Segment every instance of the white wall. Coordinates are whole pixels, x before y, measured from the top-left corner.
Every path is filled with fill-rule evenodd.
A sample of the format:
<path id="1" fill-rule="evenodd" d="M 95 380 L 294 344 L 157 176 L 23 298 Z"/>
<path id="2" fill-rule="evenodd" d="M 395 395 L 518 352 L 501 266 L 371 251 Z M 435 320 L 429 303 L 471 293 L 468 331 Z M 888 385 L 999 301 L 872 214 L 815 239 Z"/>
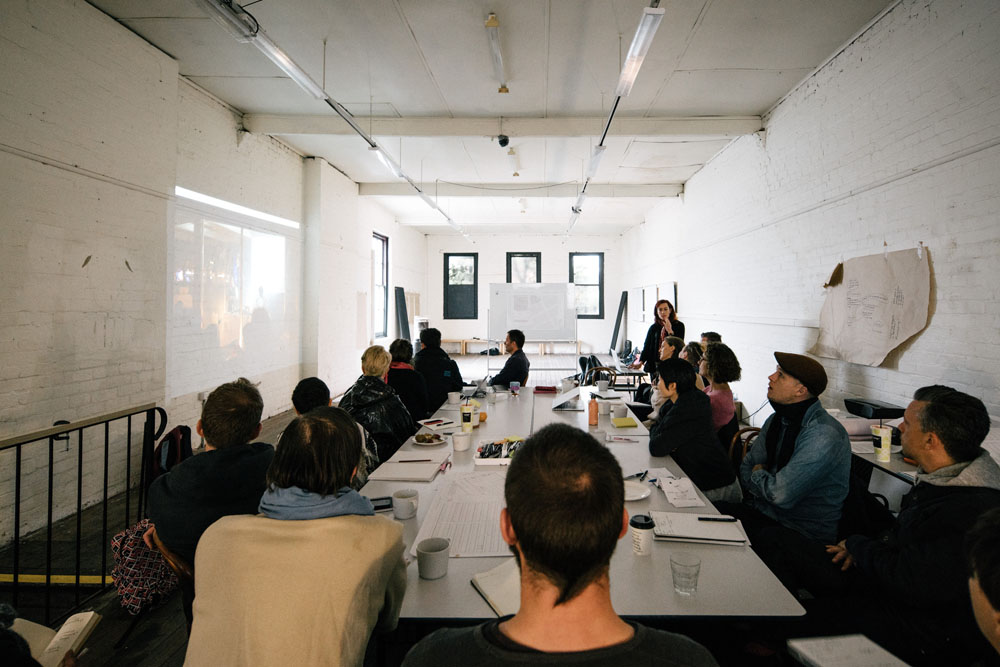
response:
<path id="1" fill-rule="evenodd" d="M 625 287 L 621 279 L 624 267 L 620 259 L 618 236 L 573 236 L 566 238 L 554 235 L 520 235 L 514 236 L 474 234 L 470 232 L 469 242 L 459 235 L 428 235 L 426 258 L 428 282 L 426 306 L 420 314 L 430 319 L 430 326 L 440 329 L 443 339 L 467 339 L 486 336 L 490 283 L 506 283 L 506 252 L 541 252 L 542 282 L 567 283 L 569 278 L 569 252 L 604 252 L 604 319 L 578 319 L 578 337 L 583 342 L 582 351 L 606 353 L 610 342 L 621 292 Z M 444 253 L 478 253 L 478 318 L 474 320 L 443 319 Z M 524 331 L 529 341 L 532 337 L 531 331 Z M 569 347 L 562 347 L 559 352 L 569 352 Z"/>
<path id="2" fill-rule="evenodd" d="M 992 414 L 1000 414 L 1000 344 L 997 333 L 1000 317 L 1000 103 L 1000 4 L 989 1 L 935 0 L 931 2 L 904 1 L 779 104 L 766 119 L 766 136 L 745 136 L 731 144 L 688 182 L 682 203 L 666 202 L 622 240 L 623 254 L 638 258 L 629 274 L 629 282 L 647 282 L 669 277 L 680 282 L 681 308 L 691 338 L 704 329 L 718 330 L 741 359 L 744 380 L 733 387 L 752 411 L 765 400 L 766 376 L 774 370 L 773 350 L 803 352 L 815 342 L 824 282 L 838 261 L 864 255 L 915 247 L 920 240 L 929 248 L 932 272 L 929 327 L 892 353 L 878 369 L 822 358 L 831 382 L 823 400 L 828 407 L 840 407 L 843 396 L 864 396 L 905 406 L 915 388 L 940 381 L 982 398 Z M 759 424 L 770 411 L 767 406 L 754 421 Z M 649 249 L 663 248 L 659 263 Z"/>

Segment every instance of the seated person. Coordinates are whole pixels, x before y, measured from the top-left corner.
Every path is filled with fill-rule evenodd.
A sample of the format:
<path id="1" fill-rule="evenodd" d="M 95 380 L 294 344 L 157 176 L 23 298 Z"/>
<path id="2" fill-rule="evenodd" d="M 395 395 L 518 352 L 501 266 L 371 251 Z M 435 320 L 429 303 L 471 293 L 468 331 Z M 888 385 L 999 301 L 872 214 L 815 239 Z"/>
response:
<path id="1" fill-rule="evenodd" d="M 996 652 L 1000 653 L 1000 509 L 994 508 L 981 515 L 966 537 L 965 544 L 969 594 L 974 615 L 980 630 Z"/>
<path id="2" fill-rule="evenodd" d="M 721 447 L 711 423 L 711 407 L 709 398 L 695 387 L 695 370 L 686 362 L 679 359 L 660 361 L 657 367 L 659 392 L 668 402 L 659 418 L 654 422 L 649 435 L 649 449 L 652 456 L 671 456 L 709 500 L 739 503 L 742 499 L 741 489 L 727 454 Z"/>
<path id="3" fill-rule="evenodd" d="M 428 402 L 429 402 L 427 386 L 424 376 L 414 370 L 412 365 L 413 351 L 412 345 L 409 341 L 402 339 L 397 339 L 390 345 L 389 350 L 392 359 L 387 376 L 387 382 L 397 393 L 415 422 L 430 417 Z"/>
<path id="4" fill-rule="evenodd" d="M 767 396 L 775 413 L 766 420 L 740 467 L 739 472 L 746 506 L 719 508 L 721 512 L 735 514 L 741 519 L 756 550 L 755 534 L 759 529 L 780 525 L 825 544 L 834 543 L 848 488 L 851 460 L 849 438 L 843 426 L 825 411 L 817 397 L 826 389 L 827 377 L 822 365 L 814 359 L 803 355 L 775 352 L 778 368 L 769 378 Z M 767 558 L 758 551 L 765 563 Z"/>
<path id="5" fill-rule="evenodd" d="M 267 490 L 260 501 L 260 515 L 229 516 L 215 523 L 205 532 L 197 552 L 193 624 L 184 665 L 361 665 L 372 629 L 389 630 L 395 628 L 406 583 L 401 524 L 375 514 L 370 502 L 348 486 L 361 453 L 361 437 L 354 420 L 340 408 L 320 407 L 292 421 L 283 433 L 272 464 L 267 473 Z"/>
<path id="6" fill-rule="evenodd" d="M 507 332 L 505 343 L 506 349 L 511 351 L 511 355 L 507 360 L 502 370 L 490 380 L 489 385 L 507 387 L 512 382 L 516 381 L 524 385 L 527 381 L 530 364 L 522 349 L 525 341 L 525 335 L 519 330 L 515 329 Z"/>
<path id="7" fill-rule="evenodd" d="M 300 416 L 317 407 L 330 407 L 332 403 L 331 393 L 325 382 L 314 376 L 300 381 L 293 390 L 292 401 L 295 413 Z M 359 424 L 358 427 L 363 436 L 363 446 L 362 457 L 359 461 L 358 472 L 352 481 L 352 487 L 356 490 L 360 490 L 367 481 L 368 476 L 379 464 L 376 452 L 376 445 L 370 434 Z"/>
<path id="8" fill-rule="evenodd" d="M 739 363 L 735 355 L 728 346 L 722 343 L 711 343 L 707 347 L 700 363 L 700 373 L 708 379 L 709 383 L 704 390 L 711 400 L 713 429 L 717 432 L 731 422 L 735 416 L 735 403 L 729 383 L 740 380 L 741 370 Z"/>
<path id="9" fill-rule="evenodd" d="M 194 561 L 196 547 L 204 529 L 225 515 L 254 513 L 265 488 L 265 473 L 274 455 L 274 449 L 270 444 L 250 442 L 261 433 L 262 398 L 256 387 L 244 377 L 234 382 L 223 384 L 210 393 L 204 404 L 196 429 L 205 441 L 205 451 L 188 458 L 154 480 L 149 489 L 147 498 L 148 515 L 164 545 L 189 563 Z"/>
<path id="10" fill-rule="evenodd" d="M 706 332 L 702 332 L 701 335 L 700 343 L 704 350 L 707 346 L 712 343 L 721 343 L 722 339 L 721 334 L 713 331 L 708 331 Z"/>
<path id="11" fill-rule="evenodd" d="M 362 356 L 362 376 L 346 391 L 338 406 L 345 410 L 372 435 L 376 442 L 378 460 L 384 463 L 417 429 L 415 423 L 393 388 L 386 384 L 385 377 L 391 362 L 390 354 L 381 346 L 375 345 L 366 349 Z"/>
<path id="12" fill-rule="evenodd" d="M 700 368 L 700 362 L 704 355 L 704 348 L 698 341 L 691 341 L 685 345 L 678 357 L 690 363 L 698 372 Z M 696 386 L 699 390 L 703 390 L 707 385 L 707 380 L 699 373 L 696 378 Z"/>
<path id="13" fill-rule="evenodd" d="M 404 667 L 467 665 L 487 666 L 513 664 L 604 665 L 669 665 L 708 666 L 717 664 L 707 650 L 686 637 L 623 620 L 615 612 L 610 598 L 609 563 L 618 540 L 629 530 L 621 468 L 613 454 L 586 433 L 563 423 L 545 427 L 529 438 L 511 461 L 505 481 L 506 508 L 500 514 L 500 531 L 516 557 L 520 570 L 520 610 L 515 614 L 472 627 L 438 630 L 417 643 L 405 658 Z"/>
<path id="14" fill-rule="evenodd" d="M 457 363 L 448 356 L 441 348 L 441 332 L 435 328 L 428 328 L 420 332 L 421 349 L 414 355 L 413 366 L 425 379 L 428 395 L 428 412 L 432 414 L 440 408 L 446 401 L 448 392 L 462 391 L 463 385 L 462 377 Z"/>
<path id="15" fill-rule="evenodd" d="M 786 584 L 807 590 L 817 598 L 805 603 L 811 634 L 841 634 L 862 632 L 911 665 L 967 664 L 989 648 L 977 630 L 969 600 L 969 585 L 962 545 L 963 539 L 978 517 L 1000 505 L 1000 467 L 981 445 L 990 429 L 990 418 L 981 400 L 945 386 L 931 386 L 917 389 L 900 426 L 903 455 L 916 460 L 918 467 L 914 486 L 902 499 L 898 516 L 888 529 L 875 536 L 852 535 L 828 547 L 784 544 L 784 559 L 771 558 L 776 573 Z"/>
<path id="16" fill-rule="evenodd" d="M 654 382 L 649 392 L 649 403 L 638 402 L 634 403 L 629 403 L 629 407 L 640 420 L 649 420 L 648 426 L 658 417 L 659 411 L 667 399 L 658 392 L 658 386 L 655 370 L 651 376 Z M 660 345 L 659 354 L 659 361 L 677 358 L 684 346 L 683 340 L 673 336 L 666 336 Z"/>

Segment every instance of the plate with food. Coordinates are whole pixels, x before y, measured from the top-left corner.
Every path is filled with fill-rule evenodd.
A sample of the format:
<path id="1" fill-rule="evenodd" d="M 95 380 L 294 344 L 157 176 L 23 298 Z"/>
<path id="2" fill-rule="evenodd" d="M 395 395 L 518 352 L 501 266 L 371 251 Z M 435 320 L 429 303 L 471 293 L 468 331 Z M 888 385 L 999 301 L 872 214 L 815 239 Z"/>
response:
<path id="1" fill-rule="evenodd" d="M 508 465 L 525 439 L 517 435 L 497 440 L 481 440 L 475 453 L 474 460 L 475 464 L 492 465 Z"/>
<path id="2" fill-rule="evenodd" d="M 421 446 L 434 446 L 446 443 L 446 439 L 443 435 L 436 433 L 417 433 L 416 435 L 412 436 L 411 441 L 414 445 Z"/>

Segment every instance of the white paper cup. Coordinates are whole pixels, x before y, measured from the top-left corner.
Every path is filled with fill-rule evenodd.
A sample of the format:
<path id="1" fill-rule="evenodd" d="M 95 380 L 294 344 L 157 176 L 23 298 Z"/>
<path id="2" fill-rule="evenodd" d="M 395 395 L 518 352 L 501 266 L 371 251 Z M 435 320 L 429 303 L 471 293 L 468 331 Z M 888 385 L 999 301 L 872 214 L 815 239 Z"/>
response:
<path id="1" fill-rule="evenodd" d="M 453 447 L 456 452 L 469 450 L 472 440 L 472 434 L 463 432 L 453 434 L 452 437 Z"/>
<path id="2" fill-rule="evenodd" d="M 394 517 L 401 520 L 405 520 L 414 517 L 417 511 L 419 494 L 417 490 L 413 489 L 404 489 L 392 493 L 393 505 L 393 511 Z"/>
<path id="3" fill-rule="evenodd" d="M 609 415 L 610 413 L 611 407 L 609 402 L 598 400 L 598 413 L 601 415 Z"/>
<path id="4" fill-rule="evenodd" d="M 638 514 L 631 517 L 629 522 L 633 545 L 633 551 L 636 555 L 643 556 L 651 555 L 654 533 L 653 529 L 655 524 L 649 515 Z"/>
<path id="5" fill-rule="evenodd" d="M 461 401 L 461 392 L 449 392 L 447 395 L 447 402 L 450 404 L 459 404 Z"/>
<path id="6" fill-rule="evenodd" d="M 616 418 L 623 418 L 627 416 L 627 407 L 624 405 L 616 405 L 613 409 L 613 416 Z"/>
<path id="7" fill-rule="evenodd" d="M 418 571 L 420 578 L 431 580 L 442 578 L 447 574 L 449 557 L 450 541 L 446 538 L 435 537 L 426 539 L 418 543 L 417 548 Z"/>
<path id="8" fill-rule="evenodd" d="M 671 572 L 674 588 L 677 593 L 684 596 L 694 595 L 697 590 L 701 562 L 699 557 L 689 553 L 681 552 L 675 552 L 670 555 Z"/>
<path id="9" fill-rule="evenodd" d="M 598 380 L 596 384 L 598 391 L 603 393 L 607 391 L 609 387 L 609 381 L 605 380 Z"/>

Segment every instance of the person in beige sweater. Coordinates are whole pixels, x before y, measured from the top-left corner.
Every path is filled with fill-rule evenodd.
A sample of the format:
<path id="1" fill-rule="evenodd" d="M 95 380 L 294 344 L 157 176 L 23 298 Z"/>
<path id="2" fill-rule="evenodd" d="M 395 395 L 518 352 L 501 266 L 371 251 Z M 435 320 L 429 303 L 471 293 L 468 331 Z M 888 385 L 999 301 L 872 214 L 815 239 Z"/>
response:
<path id="1" fill-rule="evenodd" d="M 395 628 L 406 583 L 401 525 L 375 514 L 369 502 L 349 487 L 360 456 L 361 440 L 356 423 L 343 409 L 321 406 L 294 420 L 284 432 L 267 475 L 268 488 L 260 502 L 260 515 L 226 516 L 208 528 L 198 546 L 195 559 L 194 620 L 184 665 L 198 666 L 302 664 L 361 665 L 372 629 L 389 630 Z"/>

